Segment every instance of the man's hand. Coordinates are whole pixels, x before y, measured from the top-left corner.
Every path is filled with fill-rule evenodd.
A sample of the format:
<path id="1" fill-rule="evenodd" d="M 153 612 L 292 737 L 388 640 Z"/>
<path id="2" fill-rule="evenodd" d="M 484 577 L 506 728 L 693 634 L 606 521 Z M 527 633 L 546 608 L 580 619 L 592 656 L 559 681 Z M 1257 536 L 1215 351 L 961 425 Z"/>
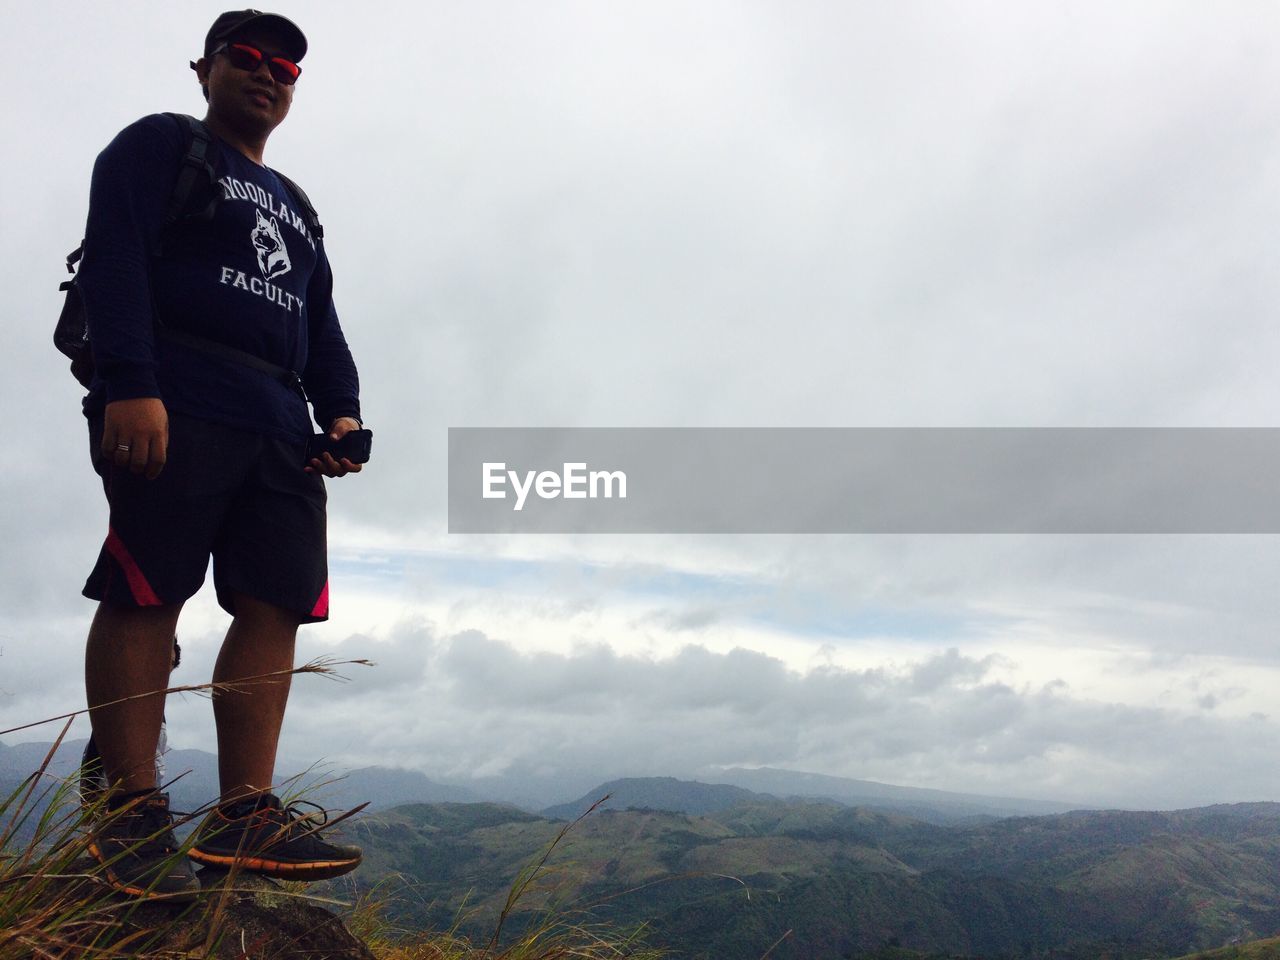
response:
<path id="1" fill-rule="evenodd" d="M 337 461 L 330 453 L 324 452 L 321 458 L 312 458 L 309 465 L 304 469 L 309 473 L 317 473 L 330 477 L 340 477 L 350 473 L 359 473 L 364 464 L 355 464 L 345 457 Z M 348 433 L 361 428 L 359 422 L 350 417 L 342 417 L 335 420 L 329 429 L 329 437 L 336 441 Z"/>
<path id="2" fill-rule="evenodd" d="M 106 405 L 101 450 L 104 459 L 120 467 L 128 467 L 133 474 L 145 474 L 147 479 L 156 479 L 166 463 L 168 439 L 168 421 L 167 412 L 160 398 L 150 397 L 114 401 Z"/>

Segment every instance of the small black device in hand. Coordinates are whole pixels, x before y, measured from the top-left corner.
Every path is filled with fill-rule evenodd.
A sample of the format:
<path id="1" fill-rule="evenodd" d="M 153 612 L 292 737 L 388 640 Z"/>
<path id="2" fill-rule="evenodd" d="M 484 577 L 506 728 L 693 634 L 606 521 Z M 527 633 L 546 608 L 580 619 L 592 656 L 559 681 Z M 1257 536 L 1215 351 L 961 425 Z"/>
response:
<path id="1" fill-rule="evenodd" d="M 326 451 L 336 460 L 346 459 L 354 464 L 362 464 L 369 460 L 371 451 L 372 431 L 368 429 L 352 430 L 338 440 L 332 440 L 328 433 L 319 433 L 312 436 L 307 443 L 306 458 L 308 464 L 312 458 L 321 458 Z"/>

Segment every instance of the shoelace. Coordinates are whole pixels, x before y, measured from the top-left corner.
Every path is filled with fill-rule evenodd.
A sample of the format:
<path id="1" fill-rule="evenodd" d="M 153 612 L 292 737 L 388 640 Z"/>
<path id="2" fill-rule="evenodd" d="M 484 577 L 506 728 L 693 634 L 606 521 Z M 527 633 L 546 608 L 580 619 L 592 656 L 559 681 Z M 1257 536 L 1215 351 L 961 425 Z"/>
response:
<path id="1" fill-rule="evenodd" d="M 140 851 L 159 851 L 167 854 L 177 851 L 177 844 L 172 829 L 172 823 L 169 809 L 164 803 L 144 802 L 134 809 L 122 814 L 122 825 L 125 829 L 130 840 L 140 841 L 135 847 Z"/>
<path id="2" fill-rule="evenodd" d="M 328 812 L 321 806 L 313 802 L 302 800 L 295 800 L 287 806 L 282 806 L 277 802 L 273 804 L 269 803 L 259 808 L 256 812 L 269 822 L 276 823 L 278 818 L 270 814 L 279 814 L 283 822 L 280 829 L 287 836 L 292 836 L 296 828 L 305 826 L 305 833 L 316 833 L 328 823 Z M 314 812 L 303 812 L 302 807 L 314 807 Z"/>
<path id="3" fill-rule="evenodd" d="M 328 823 L 329 813 L 320 805 L 310 801 L 296 800 L 284 807 L 275 795 L 269 795 L 265 798 L 257 800 L 244 800 L 221 811 L 227 820 L 238 821 L 248 818 L 255 823 L 274 828 L 277 833 L 286 838 L 293 838 L 296 828 L 306 826 L 297 836 L 315 834 Z M 315 808 L 310 812 L 304 812 L 303 807 Z"/>

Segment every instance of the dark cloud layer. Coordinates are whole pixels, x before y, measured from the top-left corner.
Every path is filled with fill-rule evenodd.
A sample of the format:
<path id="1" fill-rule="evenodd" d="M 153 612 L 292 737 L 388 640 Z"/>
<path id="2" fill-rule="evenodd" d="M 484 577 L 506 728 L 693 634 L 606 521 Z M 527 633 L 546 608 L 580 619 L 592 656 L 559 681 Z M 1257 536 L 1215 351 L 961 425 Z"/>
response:
<path id="1" fill-rule="evenodd" d="M 798 673 L 767 654 L 741 649 L 719 654 L 693 644 L 664 660 L 618 654 L 602 643 L 564 654 L 519 652 L 513 645 L 472 630 L 436 641 L 419 627 L 378 643 L 354 638 L 341 646 L 344 653 L 380 651 L 392 662 L 413 665 L 390 682 L 357 674 L 351 684 L 333 690 L 314 683 L 298 691 L 295 711 L 319 727 L 295 744 L 321 742 L 347 718 L 363 713 L 377 729 L 358 756 L 399 757 L 431 775 L 455 780 L 538 767 L 559 770 L 568 781 L 629 775 L 689 775 L 714 766 L 772 765 L 929 786 L 956 785 L 978 792 L 1058 797 L 1084 803 L 1167 806 L 1226 799 L 1224 783 L 1236 798 L 1276 795 L 1280 781 L 1262 760 L 1280 745 L 1280 730 L 1267 718 L 1228 719 L 1083 699 L 1061 682 L 1019 690 L 990 678 L 991 663 L 950 650 L 890 669 L 849 670 L 829 667 Z"/>

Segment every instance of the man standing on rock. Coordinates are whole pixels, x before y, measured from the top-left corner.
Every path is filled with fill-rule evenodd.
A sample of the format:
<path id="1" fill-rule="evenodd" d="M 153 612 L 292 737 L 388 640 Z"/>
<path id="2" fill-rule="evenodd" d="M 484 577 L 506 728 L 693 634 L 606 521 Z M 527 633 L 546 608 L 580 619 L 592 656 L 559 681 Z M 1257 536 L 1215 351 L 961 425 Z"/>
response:
<path id="1" fill-rule="evenodd" d="M 317 422 L 333 442 L 361 428 L 357 373 L 331 299 L 332 279 L 314 210 L 294 184 L 262 164 L 266 140 L 288 113 L 308 43 L 297 25 L 278 15 L 248 9 L 221 14 L 207 33 L 202 58 L 192 64 L 208 104 L 202 128 L 174 115 L 151 115 L 124 129 L 98 157 L 93 174 L 83 265 L 77 280 L 88 321 L 96 377 L 85 402 L 94 454 L 111 510 L 107 538 L 83 593 L 100 602 L 88 638 L 85 675 L 94 739 L 103 761 L 112 813 L 95 828 L 91 848 L 114 887 L 138 896 L 186 900 L 201 888 L 175 841 L 167 795 L 157 789 L 154 760 L 165 699 L 160 695 L 126 699 L 166 688 L 180 608 L 202 585 L 211 555 L 219 603 L 233 618 L 218 657 L 213 680 L 224 684 L 275 673 L 274 679 L 218 689 L 213 699 L 219 754 L 221 802 L 202 824 L 187 855 L 200 863 L 304 880 L 341 875 L 360 864 L 360 849 L 324 840 L 313 815 L 302 817 L 272 794 L 276 750 L 287 699 L 297 626 L 328 618 L 325 480 L 361 470 L 361 463 L 325 452 L 308 461 L 309 399 Z M 201 218 L 168 208 L 194 142 L 207 144 L 207 169 L 197 170 L 191 207 L 205 209 Z"/>

